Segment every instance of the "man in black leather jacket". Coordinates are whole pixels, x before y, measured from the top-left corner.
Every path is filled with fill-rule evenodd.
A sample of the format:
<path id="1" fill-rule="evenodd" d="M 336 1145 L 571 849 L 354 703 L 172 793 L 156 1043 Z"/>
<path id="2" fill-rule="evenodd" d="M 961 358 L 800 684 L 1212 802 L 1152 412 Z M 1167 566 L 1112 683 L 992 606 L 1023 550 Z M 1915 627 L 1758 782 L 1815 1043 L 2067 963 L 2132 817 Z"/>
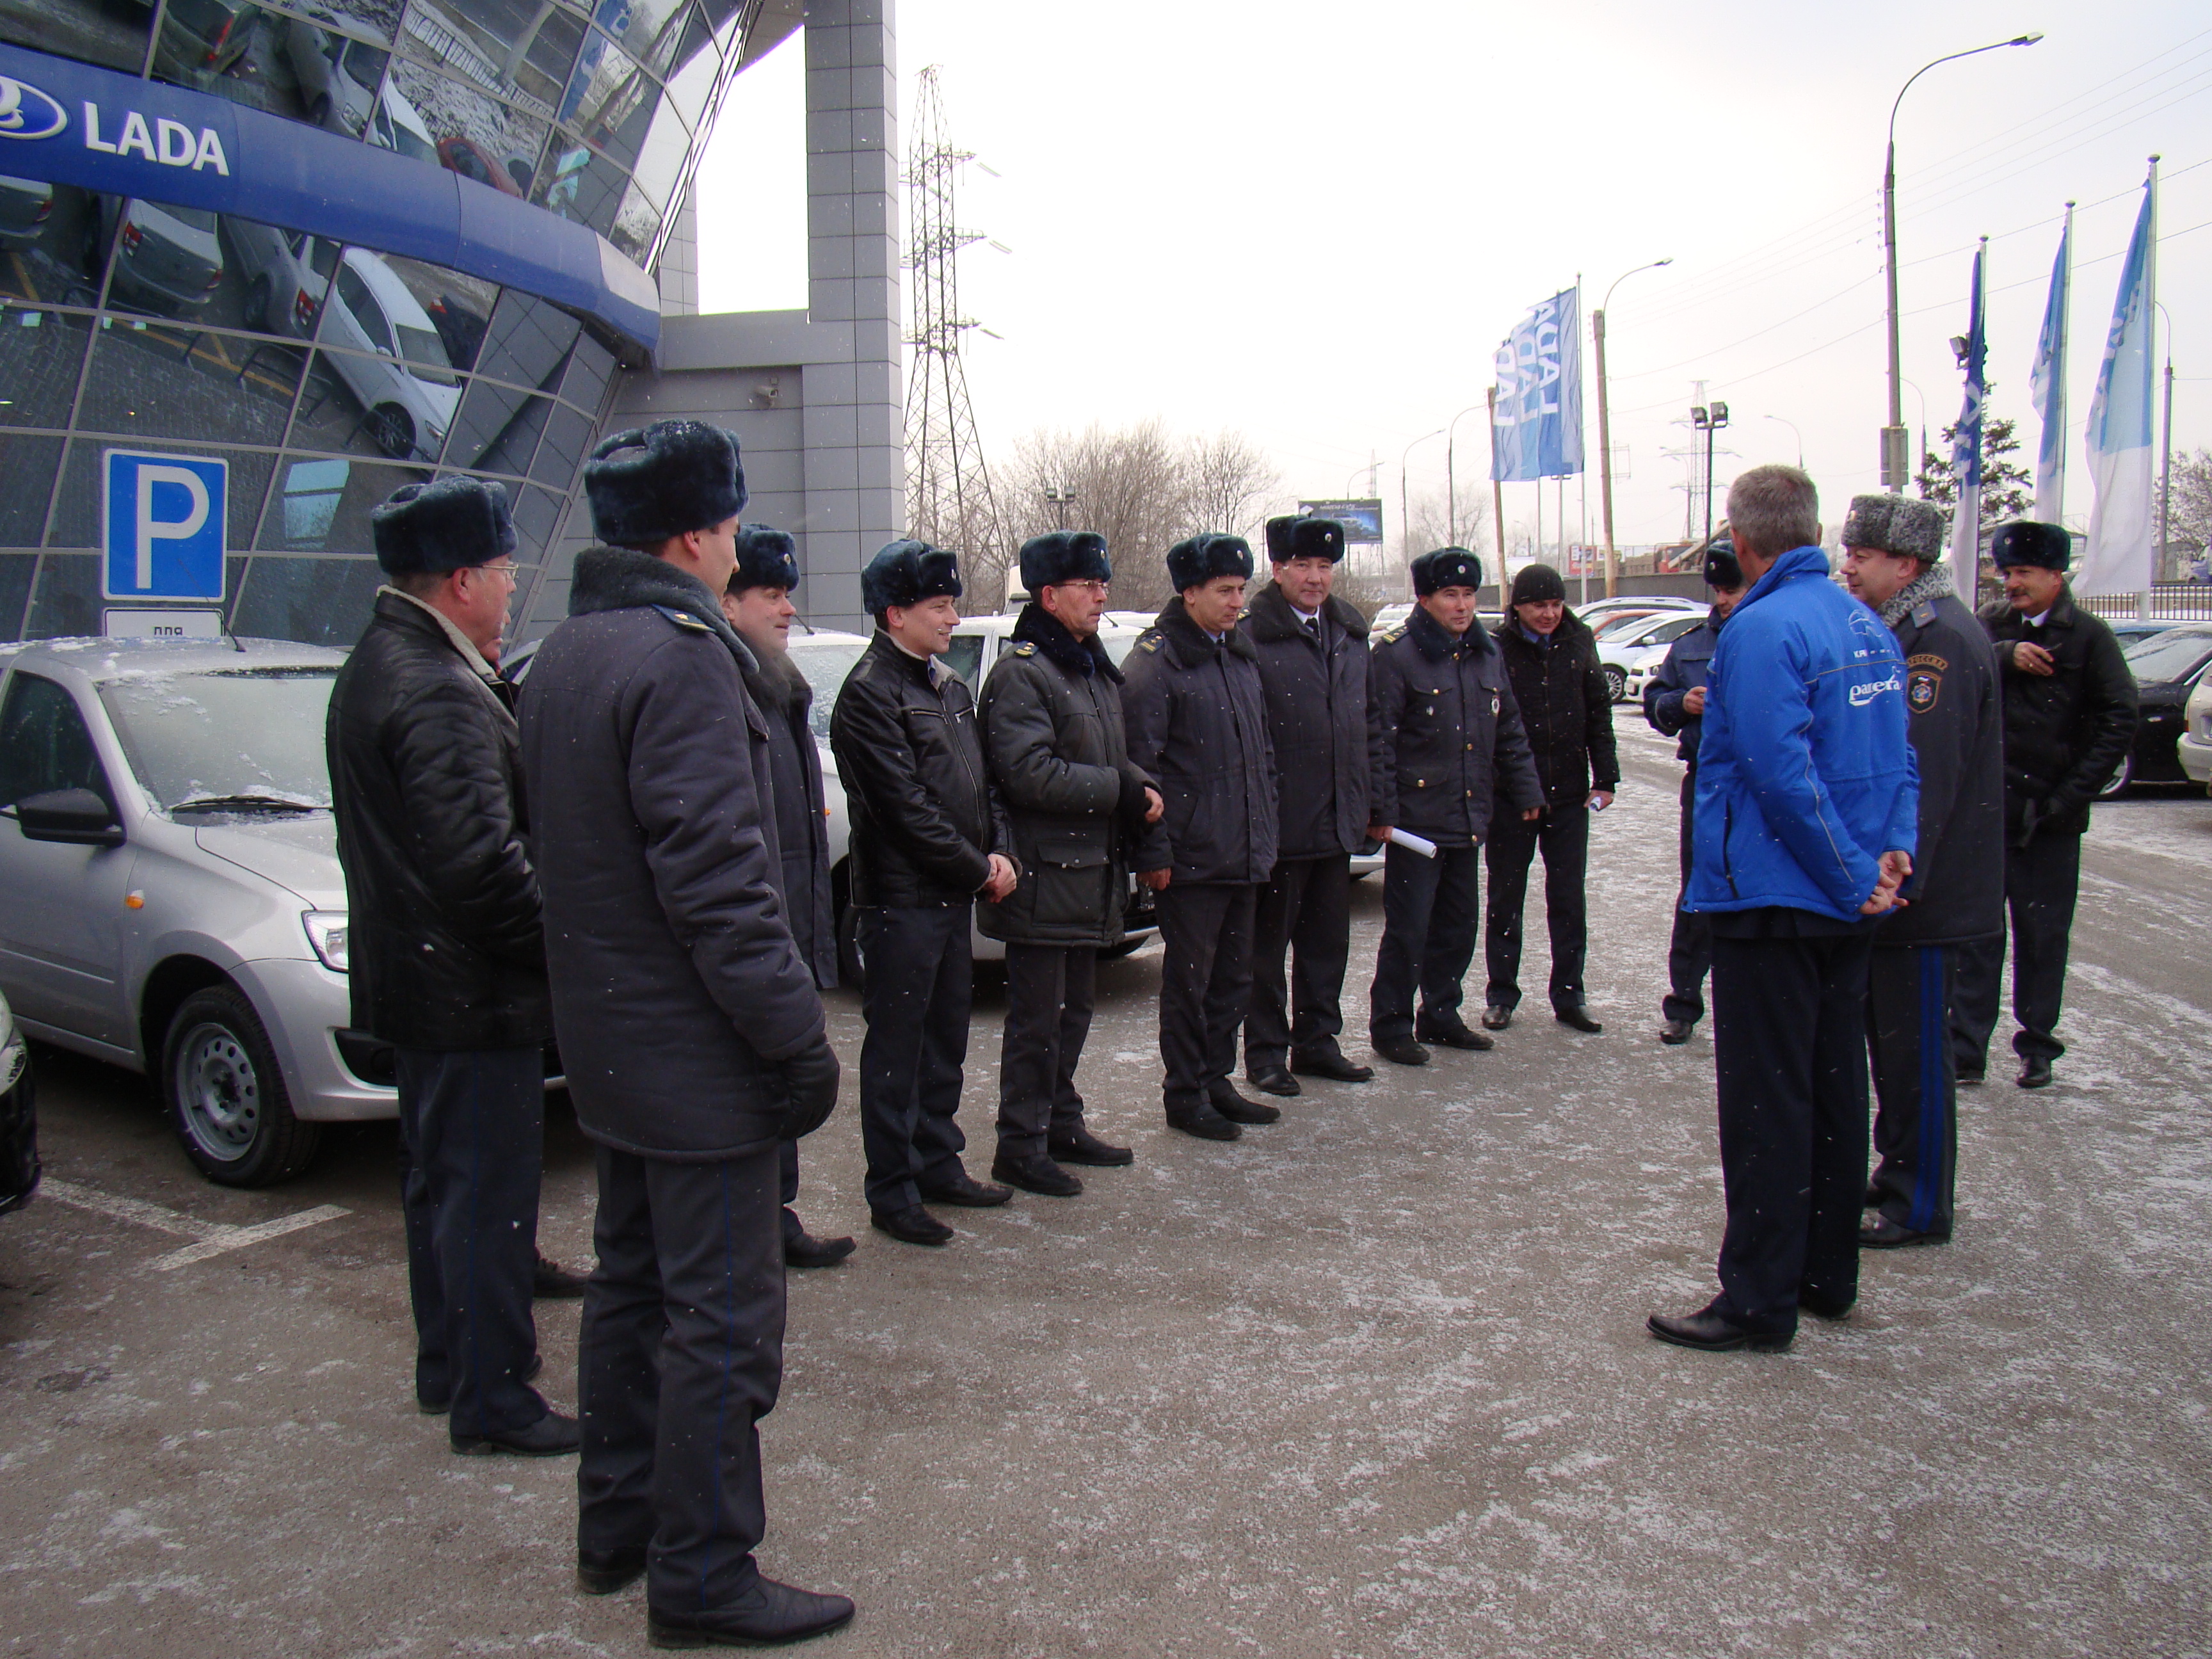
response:
<path id="1" fill-rule="evenodd" d="M 2057 1038 L 2079 876 L 2081 841 L 2089 826 L 2091 802 L 2126 756 L 2140 719 L 2134 678 L 2109 627 L 2075 604 L 2066 584 L 2071 541 L 2063 527 L 2023 520 L 1998 527 L 1990 553 L 2005 582 L 2006 597 L 1978 613 L 1996 648 L 2003 704 L 2006 830 L 2005 896 L 2013 939 L 2014 1048 L 2023 1064 L 2015 1081 L 2023 1088 L 2046 1087 L 2064 1047 Z M 1988 1044 L 1998 1020 L 2002 934 L 1961 948 L 1952 1030 L 1960 1079 L 1978 1082 L 1986 1068 Z"/>
<path id="2" fill-rule="evenodd" d="M 553 1455 L 575 1450 L 579 1431 L 527 1384 L 538 1364 L 531 1297 L 543 1144 L 542 1045 L 550 1033 L 538 888 L 525 841 L 530 824 L 508 690 L 493 669 L 513 590 L 515 537 L 503 486 L 454 477 L 404 488 L 372 516 L 376 556 L 392 583 L 380 592 L 370 624 L 333 685 L 326 728 L 338 851 L 348 887 L 354 1024 L 395 1045 L 406 1174 L 403 1197 L 416 1335 L 416 1395 L 424 1411 L 447 1410 L 453 1449 Z"/>
<path id="3" fill-rule="evenodd" d="M 752 1555 L 766 1529 L 757 1422 L 773 1408 L 781 1384 L 786 1282 L 777 1223 L 779 1145 L 817 1127 L 835 1107 L 839 1074 L 817 988 L 795 945 L 782 904 L 766 721 L 743 687 L 750 652 L 720 613 L 744 491 L 735 440 L 711 426 L 679 420 L 611 435 L 595 448 L 585 477 L 599 545 L 576 556 L 568 616 L 536 654 L 522 699 L 523 754 L 542 803 L 536 830 L 556 1025 L 579 1124 L 597 1146 L 597 1253 L 580 1335 L 579 1588 L 599 1595 L 646 1575 L 648 1637 L 656 1646 L 790 1640 L 844 1623 L 854 1604 L 767 1579 Z"/>
<path id="4" fill-rule="evenodd" d="M 765 720 L 779 854 L 779 890 L 799 953 L 821 990 L 836 986 L 838 967 L 821 760 L 809 719 L 814 693 L 787 652 L 790 625 L 798 611 L 789 597 L 800 581 L 794 538 L 768 525 L 741 526 L 735 543 L 736 568 L 721 599 L 722 613 L 751 652 L 751 660 L 739 665 L 748 694 Z M 782 1232 L 786 1266 L 809 1269 L 834 1265 L 853 1254 L 851 1237 L 819 1239 L 809 1235 L 793 1208 L 799 1187 L 798 1142 L 787 1139 L 779 1153 Z"/>
<path id="5" fill-rule="evenodd" d="M 1279 858 L 1256 908 L 1253 1000 L 1245 1024 L 1246 1073 L 1255 1086 L 1280 1096 L 1297 1096 L 1302 1088 L 1293 1073 L 1351 1084 L 1370 1080 L 1372 1068 L 1350 1061 L 1340 1050 L 1341 996 L 1350 948 L 1350 856 L 1365 843 L 1369 827 L 1369 624 L 1359 611 L 1332 593 L 1335 572 L 1346 548 L 1344 526 L 1332 519 L 1289 517 L 1269 520 L 1267 529 L 1273 580 L 1261 586 L 1239 624 L 1255 646 L 1266 696 L 1279 799 Z"/>
<path id="6" fill-rule="evenodd" d="M 867 1031 L 860 1060 L 860 1100 L 871 1225 L 902 1243 L 939 1247 L 955 1236 L 924 1206 L 925 1201 L 980 1208 L 1006 1203 L 1011 1189 L 972 1180 L 960 1159 L 966 1142 L 957 1121 L 972 998 L 973 900 L 1002 901 L 1017 884 L 1011 838 L 980 746 L 970 688 L 940 659 L 958 618 L 960 580 L 954 555 L 916 541 L 899 540 L 881 549 L 863 573 L 862 602 L 878 624 L 868 650 L 847 677 L 830 715 L 830 739 L 849 811 L 851 902 L 856 909 Z"/>

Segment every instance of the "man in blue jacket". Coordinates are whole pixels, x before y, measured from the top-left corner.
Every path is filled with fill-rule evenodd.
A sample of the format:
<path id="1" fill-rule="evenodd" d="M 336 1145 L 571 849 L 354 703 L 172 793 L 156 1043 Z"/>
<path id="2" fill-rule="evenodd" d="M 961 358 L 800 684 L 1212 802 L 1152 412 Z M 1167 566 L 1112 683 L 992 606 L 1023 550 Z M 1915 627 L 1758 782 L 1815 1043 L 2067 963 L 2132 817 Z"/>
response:
<path id="1" fill-rule="evenodd" d="M 1866 1176 L 1869 1103 L 1864 1012 L 1874 919 L 1894 908 L 1916 846 L 1917 775 L 1907 734 L 1905 667 L 1893 635 L 1874 613 L 1834 585 L 1819 538 L 1817 491 L 1797 468 L 1765 465 L 1740 476 L 1729 490 L 1728 514 L 1740 568 L 1752 585 L 1723 632 L 1711 667 L 1699 754 L 1693 866 L 1685 907 L 1711 917 L 1719 1133 L 1729 1217 L 1717 1265 L 1721 1291 L 1704 1310 L 1684 1316 L 1651 1316 L 1647 1327 L 1660 1340 L 1705 1351 L 1788 1346 L 1802 1307 L 1824 1318 L 1844 1318 L 1856 1301 L 1859 1218 Z"/>

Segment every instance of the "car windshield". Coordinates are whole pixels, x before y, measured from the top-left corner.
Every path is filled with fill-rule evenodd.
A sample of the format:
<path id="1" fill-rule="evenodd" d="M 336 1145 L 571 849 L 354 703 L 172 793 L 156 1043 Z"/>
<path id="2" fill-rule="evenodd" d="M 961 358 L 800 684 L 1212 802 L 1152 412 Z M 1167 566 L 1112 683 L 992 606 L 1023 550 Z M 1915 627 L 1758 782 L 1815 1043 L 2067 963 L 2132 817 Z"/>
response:
<path id="1" fill-rule="evenodd" d="M 2212 656 L 2212 633 L 2193 630 L 2174 630 L 2147 637 L 2125 648 L 2124 655 L 2136 679 L 2141 684 L 2168 683 L 2185 679 Z"/>
<path id="2" fill-rule="evenodd" d="M 1602 617 L 1593 627 L 1594 636 L 1600 639 L 1609 639 L 1650 622 L 1650 613 L 1643 611 L 1622 611 Z"/>
<path id="3" fill-rule="evenodd" d="M 442 386 L 458 384 L 450 369 L 447 356 L 439 337 L 433 331 L 403 323 L 395 325 L 401 356 L 408 361 L 410 374 L 419 380 Z"/>
<path id="4" fill-rule="evenodd" d="M 325 745 L 325 724 L 336 670 L 336 666 L 182 672 L 149 671 L 102 684 L 100 694 L 139 782 L 164 811 L 301 811 L 330 808 L 331 795 Z"/>
<path id="5" fill-rule="evenodd" d="M 793 635 L 789 648 L 791 659 L 814 690 L 810 712 L 810 726 L 817 739 L 827 740 L 830 712 L 845 678 L 866 650 L 866 641 L 851 639 L 827 639 Z"/>

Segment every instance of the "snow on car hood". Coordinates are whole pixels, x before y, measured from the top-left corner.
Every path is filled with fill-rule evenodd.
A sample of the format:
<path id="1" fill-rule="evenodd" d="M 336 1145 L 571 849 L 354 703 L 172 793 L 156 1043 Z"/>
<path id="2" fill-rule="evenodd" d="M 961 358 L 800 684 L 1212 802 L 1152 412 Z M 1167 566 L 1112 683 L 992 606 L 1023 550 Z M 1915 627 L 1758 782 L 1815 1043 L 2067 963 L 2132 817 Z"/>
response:
<path id="1" fill-rule="evenodd" d="M 347 902 L 343 873 L 335 849 L 335 821 L 327 811 L 307 815 L 258 820 L 246 818 L 196 827 L 194 838 L 200 849 L 287 888 L 316 910 L 344 910 Z"/>

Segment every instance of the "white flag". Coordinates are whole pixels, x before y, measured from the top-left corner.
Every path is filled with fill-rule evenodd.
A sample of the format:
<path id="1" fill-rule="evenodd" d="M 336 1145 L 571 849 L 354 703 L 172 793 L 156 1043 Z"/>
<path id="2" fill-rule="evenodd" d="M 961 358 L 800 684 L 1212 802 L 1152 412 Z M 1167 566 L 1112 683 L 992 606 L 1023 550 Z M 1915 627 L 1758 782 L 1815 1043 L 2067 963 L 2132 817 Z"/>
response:
<path id="1" fill-rule="evenodd" d="M 2066 368 L 2070 282 L 2070 225 L 2072 207 L 2069 203 L 2054 265 L 2036 356 L 2030 379 L 2030 399 L 2040 419 L 2041 429 L 2035 474 L 2034 517 L 2040 522 L 2063 523 L 2066 422 Z"/>
<path id="2" fill-rule="evenodd" d="M 2153 455 L 2154 380 L 2151 333 L 2154 278 L 2155 173 L 2153 170 L 2126 257 L 2088 422 L 2087 459 L 2094 495 L 2085 551 L 2073 585 L 2083 595 L 2141 593 L 2151 588 L 2154 573 Z"/>

